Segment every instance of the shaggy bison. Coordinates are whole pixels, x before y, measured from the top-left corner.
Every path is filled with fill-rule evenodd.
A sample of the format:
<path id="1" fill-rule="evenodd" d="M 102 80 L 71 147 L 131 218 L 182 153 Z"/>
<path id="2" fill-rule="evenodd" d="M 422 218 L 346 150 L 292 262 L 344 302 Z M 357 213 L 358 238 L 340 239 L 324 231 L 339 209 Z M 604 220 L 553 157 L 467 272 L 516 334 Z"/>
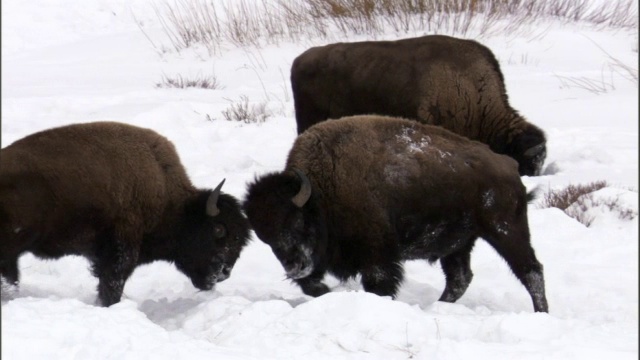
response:
<path id="1" fill-rule="evenodd" d="M 41 258 L 56 258 L 71 254 L 84 256 L 91 262 L 93 274 L 99 279 L 98 298 L 101 305 L 108 306 L 120 301 L 125 282 L 137 266 L 159 260 L 174 262 L 177 268 L 189 277 L 195 287 L 204 290 L 212 289 L 216 283 L 227 278 L 250 234 L 249 224 L 235 198 L 220 191 L 222 183 L 214 190 L 197 190 L 190 181 L 172 143 L 154 131 L 115 122 L 98 122 L 71 125 L 35 133 L 13 143 L 0 151 L 0 275 L 10 284 L 17 284 L 19 276 L 17 262 L 20 255 L 28 251 Z"/>
<path id="2" fill-rule="evenodd" d="M 403 278 L 402 260 L 423 259 L 433 262 L 439 259 L 446 278 L 446 286 L 439 300 L 453 303 L 463 295 L 471 281 L 470 253 L 477 237 L 482 237 L 503 257 L 530 294 L 535 311 L 547 312 L 543 270 L 530 243 L 526 203 L 531 199 L 522 183 L 514 159 L 493 152 L 485 145 L 454 134 L 443 128 L 397 118 L 363 115 L 319 123 L 298 136 L 289 154 L 284 171 L 262 175 L 250 184 L 243 207 L 257 236 L 270 247 L 281 263 L 288 277 L 297 283 L 305 294 L 319 296 L 330 290 L 322 281 L 327 271 L 342 280 L 361 274 L 364 290 L 381 295 L 394 296 Z"/>
<path id="3" fill-rule="evenodd" d="M 377 114 L 416 119 L 422 123 L 441 126 L 458 134 L 488 144 L 493 151 L 510 156 L 518 162 L 520 175 L 539 175 L 546 156 L 546 139 L 542 130 L 528 122 L 509 105 L 503 77 L 497 60 L 488 48 L 474 41 L 437 35 L 393 41 L 377 41 L 332 44 L 309 49 L 295 59 L 290 70 L 298 133 L 321 121 L 359 114 Z"/>

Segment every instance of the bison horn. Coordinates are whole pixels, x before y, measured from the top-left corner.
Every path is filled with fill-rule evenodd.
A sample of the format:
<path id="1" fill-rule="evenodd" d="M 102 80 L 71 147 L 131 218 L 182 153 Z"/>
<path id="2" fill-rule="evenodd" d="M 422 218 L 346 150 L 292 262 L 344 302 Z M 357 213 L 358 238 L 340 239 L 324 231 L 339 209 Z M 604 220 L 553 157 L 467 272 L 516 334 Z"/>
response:
<path id="1" fill-rule="evenodd" d="M 543 142 L 526 150 L 523 154 L 526 157 L 531 157 L 535 156 L 544 148 L 545 144 L 544 142 Z"/>
<path id="2" fill-rule="evenodd" d="M 293 170 L 301 180 L 301 186 L 299 191 L 291 200 L 298 208 L 302 208 L 306 204 L 310 197 L 311 193 L 311 185 L 309 180 L 307 176 L 301 171 L 297 169 L 293 169 Z"/>
<path id="3" fill-rule="evenodd" d="M 223 179 L 220 184 L 216 187 L 210 195 L 207 201 L 206 210 L 208 215 L 213 217 L 219 215 L 220 211 L 217 205 L 218 200 L 220 193 L 221 188 L 223 185 L 226 179 Z"/>

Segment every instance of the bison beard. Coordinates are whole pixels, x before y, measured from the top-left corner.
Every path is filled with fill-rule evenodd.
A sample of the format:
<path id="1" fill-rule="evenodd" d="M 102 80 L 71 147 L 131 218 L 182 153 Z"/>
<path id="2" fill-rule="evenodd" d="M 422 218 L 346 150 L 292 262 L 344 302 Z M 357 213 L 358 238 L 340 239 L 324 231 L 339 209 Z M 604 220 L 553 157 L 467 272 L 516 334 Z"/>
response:
<path id="1" fill-rule="evenodd" d="M 441 126 L 460 135 L 486 143 L 495 152 L 510 156 L 518 162 L 520 175 L 540 175 L 546 155 L 546 138 L 542 130 L 528 122 L 509 105 L 503 76 L 497 60 L 490 49 L 475 41 L 437 35 L 391 41 L 371 41 L 333 44 L 310 48 L 295 59 L 291 68 L 291 80 L 298 134 L 319 122 L 358 114 L 376 114 L 402 117 L 433 125 Z"/>
<path id="2" fill-rule="evenodd" d="M 424 125 L 409 120 L 370 115 L 348 117 L 315 125 L 298 136 L 289 154 L 285 171 L 263 175 L 250 184 L 243 207 L 257 236 L 271 248 L 287 273 L 307 295 L 320 296 L 330 290 L 322 281 L 327 271 L 343 281 L 361 274 L 364 290 L 381 295 L 395 297 L 403 278 L 402 261 L 421 259 L 440 262 L 447 280 L 440 301 L 454 302 L 464 294 L 473 277 L 470 265 L 470 254 L 477 238 L 482 237 L 504 258 L 514 274 L 530 294 L 535 311 L 548 312 L 542 267 L 531 248 L 527 217 L 527 194 L 517 171 L 517 165 L 512 159 L 494 153 L 484 145 L 456 135 L 439 127 Z"/>

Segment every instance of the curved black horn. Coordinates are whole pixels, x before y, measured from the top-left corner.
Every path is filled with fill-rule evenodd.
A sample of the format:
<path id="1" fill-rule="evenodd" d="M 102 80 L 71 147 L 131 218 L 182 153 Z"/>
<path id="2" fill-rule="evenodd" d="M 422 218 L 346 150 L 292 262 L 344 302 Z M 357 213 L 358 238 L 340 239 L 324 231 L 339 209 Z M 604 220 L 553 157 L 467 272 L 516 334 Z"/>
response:
<path id="1" fill-rule="evenodd" d="M 220 211 L 217 205 L 218 200 L 220 193 L 221 188 L 226 180 L 227 179 L 223 179 L 220 184 L 216 187 L 210 195 L 207 201 L 206 210 L 208 215 L 213 217 L 219 215 Z"/>
<path id="2" fill-rule="evenodd" d="M 545 144 L 544 142 L 530 148 L 526 150 L 523 154 L 526 157 L 532 157 L 536 155 L 544 148 Z"/>
<path id="3" fill-rule="evenodd" d="M 302 208 L 306 203 L 309 199 L 311 195 L 311 185 L 309 180 L 305 174 L 301 171 L 297 169 L 293 169 L 293 170 L 301 180 L 301 185 L 300 190 L 291 200 L 298 208 Z"/>

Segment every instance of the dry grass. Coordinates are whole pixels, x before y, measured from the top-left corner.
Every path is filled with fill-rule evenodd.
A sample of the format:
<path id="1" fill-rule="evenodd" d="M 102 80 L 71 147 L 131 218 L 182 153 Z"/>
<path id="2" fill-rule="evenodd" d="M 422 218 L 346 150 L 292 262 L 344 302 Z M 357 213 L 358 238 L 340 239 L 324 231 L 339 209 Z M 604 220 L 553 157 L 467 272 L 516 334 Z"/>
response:
<path id="1" fill-rule="evenodd" d="M 628 65 L 619 59 L 614 57 L 593 40 L 588 39 L 605 54 L 608 60 L 602 67 L 601 73 L 599 77 L 570 77 L 555 75 L 560 81 L 562 88 L 580 88 L 595 94 L 601 94 L 606 93 L 615 89 L 614 78 L 614 74 L 617 74 L 623 78 L 638 85 L 638 68 L 633 66 Z"/>
<path id="2" fill-rule="evenodd" d="M 582 196 L 601 189 L 608 186 L 607 181 L 598 181 L 583 185 L 575 185 L 571 184 L 561 190 L 548 192 L 544 195 L 543 200 L 540 206 L 543 208 L 548 208 L 553 207 L 558 208 L 564 211 L 577 201 Z"/>
<path id="3" fill-rule="evenodd" d="M 521 32 L 524 25 L 551 18 L 567 22 L 581 22 L 598 27 L 633 29 L 638 27 L 638 11 L 633 4 L 633 0 L 616 0 L 598 3 L 590 7 L 585 0 L 327 0 L 230 0 L 217 2 L 192 0 L 164 0 L 154 9 L 174 50 L 178 51 L 197 45 L 205 46 L 212 54 L 221 51 L 221 43 L 227 42 L 236 46 L 259 46 L 264 43 L 295 42 L 305 38 L 335 39 L 357 34 L 366 34 L 374 37 L 383 34 L 389 29 L 399 33 L 417 32 L 440 33 L 463 36 L 473 29 L 479 29 L 481 35 Z"/>
<path id="4" fill-rule="evenodd" d="M 160 21 L 164 31 L 168 38 L 174 50 L 178 51 L 188 48 L 197 44 L 204 44 L 212 53 L 219 50 L 220 38 L 222 27 L 216 6 L 212 3 L 192 0 L 167 0 L 160 4 L 154 4 L 154 10 Z"/>
<path id="5" fill-rule="evenodd" d="M 559 88 L 563 89 L 576 88 L 582 89 L 597 95 L 607 93 L 615 89 L 613 78 L 613 71 L 610 67 L 610 74 L 606 74 L 605 68 L 603 67 L 600 77 L 594 77 L 578 76 L 580 77 L 573 76 L 569 77 L 565 76 L 555 75 L 561 84 Z"/>
<path id="6" fill-rule="evenodd" d="M 162 80 L 156 84 L 156 88 L 178 88 L 182 89 L 187 88 L 218 89 L 222 89 L 223 88 L 215 75 L 207 76 L 197 75 L 193 78 L 186 78 L 181 75 L 177 75 L 172 77 L 167 77 L 169 76 L 163 74 Z"/>
<path id="7" fill-rule="evenodd" d="M 554 207 L 562 210 L 568 215 L 588 227 L 594 222 L 594 216 L 589 214 L 589 209 L 602 206 L 614 213 L 622 220 L 631 220 L 639 215 L 636 211 L 627 207 L 620 202 L 619 198 L 604 198 L 596 199 L 592 193 L 610 185 L 605 181 L 597 181 L 584 185 L 575 185 L 571 184 L 561 190 L 547 192 L 544 196 L 540 205 L 541 208 L 547 208 Z"/>
<path id="8" fill-rule="evenodd" d="M 360 34 L 374 38 L 391 30 L 397 33 L 443 33 L 463 37 L 473 30 L 474 37 L 508 34 L 517 34 L 532 39 L 544 35 L 545 27 L 533 28 L 526 25 L 550 19 L 568 23 L 579 22 L 594 26 L 624 29 L 636 29 L 638 25 L 638 11 L 632 0 L 615 0 L 596 3 L 592 6 L 585 0 L 220 0 L 214 1 L 192 0 L 160 0 L 153 7 L 170 44 L 155 43 L 145 32 L 146 37 L 159 52 L 178 51 L 193 47 L 205 47 L 211 55 L 221 53 L 224 44 L 240 47 L 246 51 L 254 72 L 265 67 L 263 59 L 252 54 L 249 49 L 258 48 L 265 44 L 276 44 L 283 41 L 298 42 L 313 38 L 319 38 L 333 41 Z M 600 77 L 558 77 L 562 87 L 577 87 L 598 94 L 615 90 L 612 74 L 616 73 L 629 80 L 638 81 L 637 67 L 629 66 L 608 54 L 609 62 L 604 66 Z M 186 87 L 219 88 L 216 78 L 185 79 L 181 76 L 170 78 L 165 76 L 157 87 Z M 229 120 L 250 121 L 252 111 L 259 113 L 259 109 L 249 108 L 248 99 L 240 97 L 222 114 Z M 524 55 L 519 59 L 509 59 L 525 64 L 530 60 Z M 267 101 L 271 97 L 263 87 Z"/>
<path id="9" fill-rule="evenodd" d="M 590 41 L 607 57 L 608 61 L 603 65 L 600 77 L 568 77 L 556 75 L 561 84 L 561 88 L 580 88 L 588 91 L 594 94 L 601 94 L 606 93 L 615 89 L 614 78 L 614 74 L 617 74 L 623 78 L 636 84 L 637 86 L 639 78 L 637 65 L 633 66 L 626 64 L 619 59 L 613 56 L 591 38 L 584 36 Z"/>
<path id="10" fill-rule="evenodd" d="M 608 64 L 607 64 L 612 73 L 615 72 L 619 74 L 628 80 L 633 82 L 638 83 L 638 71 L 637 67 L 630 66 L 623 63 L 620 59 L 616 58 L 609 53 L 601 46 L 593 40 L 589 38 L 586 38 L 589 40 L 605 54 L 609 60 Z"/>
<path id="11" fill-rule="evenodd" d="M 271 112 L 267 108 L 267 103 L 263 102 L 255 104 L 250 104 L 249 99 L 246 95 L 241 95 L 239 100 L 235 101 L 229 99 L 225 99 L 231 103 L 230 106 L 221 112 L 225 120 L 230 121 L 242 122 L 247 124 L 254 123 L 263 123 L 271 116 Z"/>

